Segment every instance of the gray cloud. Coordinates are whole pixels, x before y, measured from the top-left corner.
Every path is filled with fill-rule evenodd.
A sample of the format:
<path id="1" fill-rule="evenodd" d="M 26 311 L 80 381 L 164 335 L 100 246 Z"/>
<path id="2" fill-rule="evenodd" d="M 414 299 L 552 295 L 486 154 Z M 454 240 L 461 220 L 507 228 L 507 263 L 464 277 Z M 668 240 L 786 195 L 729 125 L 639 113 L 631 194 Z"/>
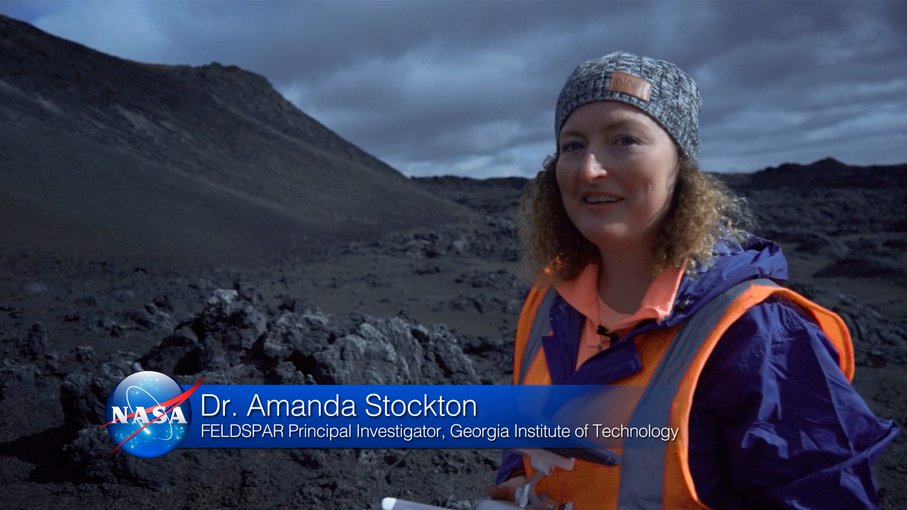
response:
<path id="1" fill-rule="evenodd" d="M 127 59 L 172 64 L 201 64 L 213 61 L 236 65 L 263 74 L 292 102 L 342 135 L 408 174 L 533 175 L 553 146 L 553 104 L 565 77 L 577 63 L 619 48 L 674 61 L 697 78 L 704 98 L 702 164 L 708 170 L 753 170 L 787 161 L 808 162 L 828 155 L 857 164 L 904 162 L 907 158 L 907 77 L 907 37 L 901 27 L 907 20 L 907 4 L 899 2 L 606 2 L 134 2 L 4 2 L 0 12 L 22 19 L 52 33 Z"/>

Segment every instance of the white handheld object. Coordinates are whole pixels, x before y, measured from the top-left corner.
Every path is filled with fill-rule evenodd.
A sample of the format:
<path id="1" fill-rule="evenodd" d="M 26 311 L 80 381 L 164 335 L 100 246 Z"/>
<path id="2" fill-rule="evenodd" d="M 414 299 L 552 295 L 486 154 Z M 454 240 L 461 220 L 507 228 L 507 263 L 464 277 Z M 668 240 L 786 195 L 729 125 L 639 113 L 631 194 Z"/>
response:
<path id="1" fill-rule="evenodd" d="M 382 510 L 450 510 L 445 508 L 414 502 L 387 497 L 382 500 L 382 504 L 381 506 Z"/>
<path id="2" fill-rule="evenodd" d="M 572 470 L 575 464 L 575 458 L 567 458 L 543 449 L 517 449 L 517 451 L 529 456 L 532 467 L 538 471 L 542 472 L 546 475 L 550 475 L 555 467 L 568 471 Z"/>

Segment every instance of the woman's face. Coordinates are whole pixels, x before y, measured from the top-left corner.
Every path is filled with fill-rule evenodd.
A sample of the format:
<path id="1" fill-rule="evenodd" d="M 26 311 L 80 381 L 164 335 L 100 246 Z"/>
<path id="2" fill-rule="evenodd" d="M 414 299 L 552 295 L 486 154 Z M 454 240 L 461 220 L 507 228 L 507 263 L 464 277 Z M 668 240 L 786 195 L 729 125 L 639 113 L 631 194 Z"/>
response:
<path id="1" fill-rule="evenodd" d="M 616 101 L 600 101 L 583 105 L 572 112 L 564 124 L 558 139 L 559 156 L 556 165 L 556 176 L 565 210 L 572 222 L 584 236 L 601 250 L 637 248 L 651 249 L 657 229 L 666 216 L 669 209 L 679 165 L 678 152 L 673 141 L 664 129 L 645 113 L 631 106 Z"/>

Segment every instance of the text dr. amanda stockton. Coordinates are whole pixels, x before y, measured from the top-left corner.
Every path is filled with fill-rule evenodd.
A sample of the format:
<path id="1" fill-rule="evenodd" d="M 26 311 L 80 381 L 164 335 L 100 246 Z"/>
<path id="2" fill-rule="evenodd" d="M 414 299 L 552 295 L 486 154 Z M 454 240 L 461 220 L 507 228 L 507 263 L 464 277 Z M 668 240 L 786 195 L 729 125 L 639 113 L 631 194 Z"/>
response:
<path id="1" fill-rule="evenodd" d="M 387 417 L 401 418 L 440 417 L 458 418 L 463 417 L 476 417 L 478 413 L 478 403 L 472 399 L 454 399 L 446 398 L 442 395 L 434 396 L 423 394 L 421 398 L 413 399 L 395 399 L 376 393 L 370 393 L 364 399 L 365 415 L 372 418 Z M 360 404 L 354 399 L 342 398 L 339 393 L 328 399 L 270 399 L 262 400 L 259 394 L 254 393 L 243 414 L 247 417 L 333 417 L 354 418 L 358 417 Z M 228 416 L 228 409 L 232 403 L 230 399 L 222 399 L 216 394 L 205 393 L 201 395 L 201 417 Z"/>

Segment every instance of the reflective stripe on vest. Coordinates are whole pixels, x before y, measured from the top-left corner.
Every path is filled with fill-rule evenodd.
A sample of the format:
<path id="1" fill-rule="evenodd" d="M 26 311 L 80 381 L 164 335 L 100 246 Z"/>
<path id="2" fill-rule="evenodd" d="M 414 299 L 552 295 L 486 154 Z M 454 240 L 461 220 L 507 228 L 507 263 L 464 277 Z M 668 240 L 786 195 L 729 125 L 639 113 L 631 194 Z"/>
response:
<path id="1" fill-rule="evenodd" d="M 518 383 L 523 384 L 529 368 L 542 344 L 542 337 L 545 336 L 550 328 L 550 312 L 556 293 L 553 286 L 548 289 L 536 310 L 535 317 L 533 321 L 527 345 L 522 358 L 519 373 Z"/>
<path id="2" fill-rule="evenodd" d="M 741 283 L 729 289 L 710 301 L 686 321 L 668 348 L 654 372 L 632 415 L 630 427 L 669 427 L 672 402 L 691 362 L 728 308 L 740 295 L 754 285 L 779 287 L 773 282 L 765 278 Z M 618 508 L 637 508 L 647 510 L 663 509 L 666 441 L 646 441 L 635 438 L 626 440 L 623 452 L 623 464 L 618 502 Z"/>

